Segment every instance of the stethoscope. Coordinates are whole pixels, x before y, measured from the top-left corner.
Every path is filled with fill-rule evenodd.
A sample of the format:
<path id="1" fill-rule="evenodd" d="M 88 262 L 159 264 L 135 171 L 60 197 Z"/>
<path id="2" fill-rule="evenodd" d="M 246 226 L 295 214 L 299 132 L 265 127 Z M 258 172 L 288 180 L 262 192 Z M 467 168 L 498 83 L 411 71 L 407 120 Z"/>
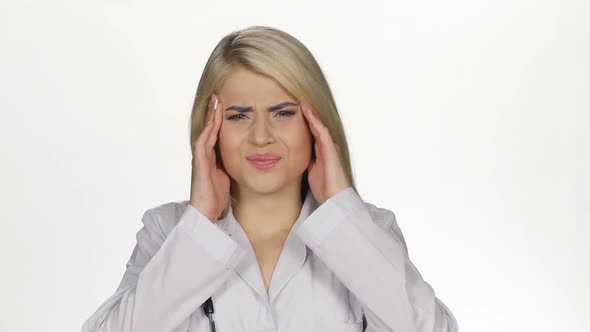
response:
<path id="1" fill-rule="evenodd" d="M 208 317 L 210 326 L 210 330 L 211 332 L 215 332 L 216 330 L 215 323 L 213 317 L 214 310 L 213 303 L 211 297 L 209 297 L 207 301 L 202 305 L 204 313 Z M 367 321 L 365 316 L 363 313 L 363 331 L 365 331 L 367 327 Z"/>
<path id="2" fill-rule="evenodd" d="M 208 317 L 210 326 L 210 330 L 211 332 L 215 332 L 216 330 L 215 323 L 213 317 L 214 310 L 213 303 L 211 297 L 209 297 L 207 301 L 202 305 L 204 313 Z"/>

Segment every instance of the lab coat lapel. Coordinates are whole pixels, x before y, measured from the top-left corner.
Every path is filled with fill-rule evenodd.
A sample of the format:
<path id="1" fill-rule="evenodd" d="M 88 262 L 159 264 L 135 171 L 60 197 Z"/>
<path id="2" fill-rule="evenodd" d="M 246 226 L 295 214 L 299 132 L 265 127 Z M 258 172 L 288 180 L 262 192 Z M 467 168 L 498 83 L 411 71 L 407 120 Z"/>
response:
<path id="1" fill-rule="evenodd" d="M 304 263 L 307 255 L 307 249 L 305 243 L 296 235 L 296 231 L 306 218 L 317 208 L 318 204 L 310 190 L 308 190 L 299 216 L 288 235 L 274 270 L 272 275 L 268 295 L 265 288 L 263 278 L 252 246 L 245 232 L 234 216 L 231 207 L 227 216 L 227 231 L 240 246 L 247 251 L 246 255 L 235 268 L 235 272 L 262 298 L 271 303 L 290 279 L 300 270 Z"/>

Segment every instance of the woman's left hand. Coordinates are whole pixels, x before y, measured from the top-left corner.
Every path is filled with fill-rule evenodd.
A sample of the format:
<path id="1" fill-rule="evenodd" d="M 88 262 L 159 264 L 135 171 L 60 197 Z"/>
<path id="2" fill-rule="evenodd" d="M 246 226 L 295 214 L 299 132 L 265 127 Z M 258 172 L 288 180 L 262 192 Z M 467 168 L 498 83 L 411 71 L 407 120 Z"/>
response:
<path id="1" fill-rule="evenodd" d="M 329 131 L 310 109 L 306 104 L 301 103 L 301 109 L 308 122 L 311 131 L 315 139 L 315 161 L 312 155 L 308 170 L 308 181 L 313 195 L 320 205 L 327 200 L 343 190 L 352 186 L 345 173 L 340 157 L 340 149 L 334 142 Z"/>

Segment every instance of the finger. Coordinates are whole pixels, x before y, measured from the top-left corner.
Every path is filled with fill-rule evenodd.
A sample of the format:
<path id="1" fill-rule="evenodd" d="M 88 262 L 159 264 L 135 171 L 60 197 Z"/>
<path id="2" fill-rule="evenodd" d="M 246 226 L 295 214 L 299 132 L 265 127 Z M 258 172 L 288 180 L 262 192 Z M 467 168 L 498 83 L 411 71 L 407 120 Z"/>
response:
<path id="1" fill-rule="evenodd" d="M 206 142 L 212 129 L 212 125 L 210 124 L 205 126 L 205 127 L 201 132 L 196 142 L 194 147 L 195 149 L 195 155 L 199 156 L 200 157 L 206 158 Z"/>
<path id="2" fill-rule="evenodd" d="M 310 125 L 310 129 L 315 137 L 316 139 L 321 141 L 322 138 L 318 129 L 318 124 L 319 120 L 311 110 L 305 103 L 303 106 L 304 113 Z"/>
<path id="3" fill-rule="evenodd" d="M 326 152 L 325 149 L 329 147 L 332 143 L 331 137 L 327 129 L 321 122 L 318 117 L 314 114 L 309 107 L 306 107 L 306 111 L 307 115 L 310 120 L 311 125 L 310 127 L 315 138 L 315 145 L 316 157 L 321 160 Z M 325 129 L 324 134 L 320 131 L 323 127 Z M 325 138 L 328 137 L 328 139 Z"/>
<path id="4" fill-rule="evenodd" d="M 215 148 L 213 148 L 211 152 L 211 156 L 208 161 L 211 168 L 212 169 L 218 168 L 217 167 L 217 160 Z"/>
<path id="5" fill-rule="evenodd" d="M 307 106 L 303 104 L 300 104 L 300 108 L 304 116 L 308 123 L 310 130 L 314 136 L 316 140 L 319 139 L 318 134 L 315 128 L 315 126 L 313 120 L 310 115 Z"/>
<path id="6" fill-rule="evenodd" d="M 221 102 L 217 96 L 214 96 L 215 100 L 212 111 L 214 113 L 211 127 L 212 127 L 211 131 L 208 138 L 206 147 L 208 152 L 212 151 L 217 141 L 219 129 L 222 122 L 222 115 L 221 117 L 222 107 Z"/>
<path id="7" fill-rule="evenodd" d="M 195 144 L 195 154 L 202 160 L 206 160 L 207 154 L 206 143 L 212 129 L 213 128 L 212 121 L 209 121 L 204 127 Z M 208 118 L 212 119 L 214 113 L 209 110 L 209 117 Z M 209 106 L 210 110 L 212 104 L 210 101 Z"/>
<path id="8" fill-rule="evenodd" d="M 307 120 L 311 132 L 313 136 L 314 151 L 313 151 L 315 155 L 313 156 L 317 159 L 320 159 L 322 157 L 322 153 L 319 147 L 318 141 L 320 140 L 319 135 L 316 129 L 315 128 L 315 123 L 310 111 L 309 112 L 309 107 L 305 104 L 300 104 L 302 112 Z"/>
<path id="9" fill-rule="evenodd" d="M 317 134 L 316 136 L 319 137 L 320 143 L 323 144 L 331 144 L 334 142 L 333 141 L 330 134 L 328 129 L 312 111 L 309 107 L 306 107 L 308 116 L 311 120 L 313 126 Z"/>
<path id="10" fill-rule="evenodd" d="M 317 140 L 316 140 L 314 144 L 315 151 L 316 155 L 316 160 L 317 158 L 318 162 L 321 162 L 323 156 L 323 152 L 320 147 Z"/>
<path id="11" fill-rule="evenodd" d="M 212 106 L 214 100 L 212 96 L 208 104 L 207 108 L 207 112 L 206 119 L 204 123 L 206 125 L 208 125 L 213 116 L 213 113 L 211 112 Z"/>
<path id="12" fill-rule="evenodd" d="M 308 174 L 310 173 L 313 168 L 315 164 L 315 160 L 311 159 L 309 163 L 308 162 L 307 170 Z"/>

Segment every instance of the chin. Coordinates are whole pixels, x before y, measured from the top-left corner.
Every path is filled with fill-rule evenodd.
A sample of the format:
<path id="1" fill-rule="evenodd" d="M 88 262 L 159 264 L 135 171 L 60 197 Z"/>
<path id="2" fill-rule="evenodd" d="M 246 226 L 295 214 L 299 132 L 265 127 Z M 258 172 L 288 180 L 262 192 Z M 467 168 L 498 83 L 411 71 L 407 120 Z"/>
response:
<path id="1" fill-rule="evenodd" d="M 248 164 L 246 168 L 235 169 L 238 174 L 231 176 L 239 187 L 245 188 L 249 191 L 264 195 L 268 195 L 276 193 L 293 184 L 293 181 L 297 181 L 305 170 L 304 168 L 299 175 L 293 174 L 286 169 L 280 168 L 276 168 L 270 171 L 261 171 L 254 169 Z"/>
<path id="2" fill-rule="evenodd" d="M 281 181 L 277 179 L 267 178 L 268 179 L 261 178 L 255 179 L 257 178 L 250 178 L 245 185 L 251 190 L 257 193 L 262 194 L 271 194 L 280 191 L 280 189 L 287 185 L 286 181 Z"/>

